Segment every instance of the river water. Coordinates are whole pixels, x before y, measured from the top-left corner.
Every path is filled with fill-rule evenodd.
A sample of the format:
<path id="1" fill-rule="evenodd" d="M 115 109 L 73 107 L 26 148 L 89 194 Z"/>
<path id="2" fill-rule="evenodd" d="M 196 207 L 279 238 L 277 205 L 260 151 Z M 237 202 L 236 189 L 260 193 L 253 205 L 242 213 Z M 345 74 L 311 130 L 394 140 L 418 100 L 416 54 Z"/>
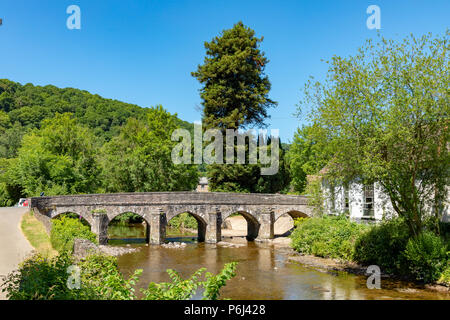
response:
<path id="1" fill-rule="evenodd" d="M 381 279 L 381 289 L 368 289 L 366 283 L 367 277 L 339 272 L 322 272 L 297 263 L 289 262 L 286 251 L 267 244 L 255 242 L 249 242 L 241 238 L 226 239 L 225 241 L 243 245 L 238 248 L 222 247 L 211 244 L 197 243 L 193 234 L 178 234 L 172 230 L 168 230 L 168 240 L 187 242 L 186 247 L 178 249 L 150 245 L 146 245 L 143 239 L 110 240 L 111 245 L 126 245 L 140 248 L 135 252 L 118 257 L 119 268 L 125 275 L 129 275 L 136 269 L 144 269 L 138 287 L 146 287 L 149 282 L 164 282 L 170 280 L 165 270 L 170 269 L 178 271 L 185 279 L 200 268 L 206 267 L 208 272 L 218 273 L 225 263 L 234 261 L 238 262 L 236 277 L 230 280 L 221 292 L 221 298 L 242 299 L 250 300 L 257 299 L 269 300 L 282 299 L 296 300 L 301 299 L 325 299 L 329 300 L 340 299 L 443 299 L 450 300 L 450 294 L 442 293 L 423 289 L 413 284 L 385 279 Z M 144 238 L 144 229 L 142 225 L 132 226 L 111 226 L 109 232 L 110 238 L 123 238 L 124 233 L 129 238 Z M 201 298 L 200 291 L 194 298 Z"/>

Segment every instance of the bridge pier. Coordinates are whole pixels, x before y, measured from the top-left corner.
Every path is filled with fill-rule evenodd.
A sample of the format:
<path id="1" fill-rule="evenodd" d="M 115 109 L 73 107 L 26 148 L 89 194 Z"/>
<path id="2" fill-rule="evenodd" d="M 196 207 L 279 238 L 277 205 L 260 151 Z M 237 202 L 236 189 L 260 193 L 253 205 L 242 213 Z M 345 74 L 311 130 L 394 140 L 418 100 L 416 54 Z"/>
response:
<path id="1" fill-rule="evenodd" d="M 91 226 L 91 231 L 97 235 L 97 240 L 100 245 L 104 245 L 107 244 L 107 229 L 109 221 L 107 214 L 102 212 L 94 212 L 93 214 L 92 212 L 93 222 Z"/>
<path id="2" fill-rule="evenodd" d="M 165 237 L 166 220 L 165 215 L 161 209 L 158 209 L 150 213 L 150 232 L 149 239 L 151 244 L 160 244 L 164 243 Z"/>
<path id="3" fill-rule="evenodd" d="M 259 221 L 260 223 L 259 230 L 257 238 L 258 240 L 262 240 L 273 239 L 274 237 L 274 229 L 275 217 L 273 209 L 269 209 L 264 211 L 260 213 L 260 217 Z"/>
<path id="4" fill-rule="evenodd" d="M 258 237 L 260 230 L 260 223 L 253 219 L 247 219 L 247 237 L 246 237 L 248 241 L 252 241 L 254 240 Z"/>
<path id="5" fill-rule="evenodd" d="M 217 208 L 214 212 L 208 213 L 208 219 L 206 229 L 205 242 L 208 243 L 216 243 L 221 241 L 221 226 L 222 222 L 221 213 Z"/>
<path id="6" fill-rule="evenodd" d="M 150 243 L 150 225 L 147 221 L 145 224 L 146 228 L 146 234 L 145 232 L 146 238 L 146 243 Z"/>

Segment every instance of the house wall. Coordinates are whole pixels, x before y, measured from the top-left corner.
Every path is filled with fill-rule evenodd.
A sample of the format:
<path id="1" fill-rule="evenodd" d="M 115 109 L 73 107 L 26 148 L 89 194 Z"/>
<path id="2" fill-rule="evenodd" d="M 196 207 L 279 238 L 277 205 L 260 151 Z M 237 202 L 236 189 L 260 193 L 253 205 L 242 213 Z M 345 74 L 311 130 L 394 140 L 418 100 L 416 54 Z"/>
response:
<path id="1" fill-rule="evenodd" d="M 357 182 L 352 182 L 349 186 L 350 206 L 350 218 L 355 219 L 360 219 L 363 215 L 363 185 Z"/>
<path id="2" fill-rule="evenodd" d="M 333 206 L 331 188 L 326 179 L 323 179 L 322 184 L 322 188 L 324 196 L 324 202 L 325 212 L 328 214 L 336 214 L 345 213 L 345 189 L 341 186 L 334 186 L 334 195 L 335 201 Z M 364 206 L 364 185 L 358 181 L 356 181 L 349 184 L 349 209 L 348 209 L 351 219 L 359 221 L 363 218 Z M 384 193 L 380 184 L 375 182 L 374 187 L 374 216 L 375 220 L 381 220 L 384 218 L 382 217 L 391 218 L 396 215 L 396 214 L 388 195 Z M 450 222 L 450 207 L 448 201 L 450 197 L 450 188 L 446 188 L 449 190 L 447 200 L 444 206 L 442 221 L 446 222 Z"/>

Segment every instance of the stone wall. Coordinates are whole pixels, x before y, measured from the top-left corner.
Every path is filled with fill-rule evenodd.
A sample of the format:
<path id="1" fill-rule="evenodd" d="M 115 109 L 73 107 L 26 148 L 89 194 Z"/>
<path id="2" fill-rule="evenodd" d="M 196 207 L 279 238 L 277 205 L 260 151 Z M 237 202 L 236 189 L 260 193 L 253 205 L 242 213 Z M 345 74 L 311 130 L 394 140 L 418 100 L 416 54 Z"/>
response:
<path id="1" fill-rule="evenodd" d="M 37 208 L 32 208 L 34 216 L 35 216 L 37 220 L 38 220 L 43 224 L 48 235 L 50 235 L 51 229 L 52 228 L 51 219 L 50 217 L 46 215 L 41 213 Z"/>

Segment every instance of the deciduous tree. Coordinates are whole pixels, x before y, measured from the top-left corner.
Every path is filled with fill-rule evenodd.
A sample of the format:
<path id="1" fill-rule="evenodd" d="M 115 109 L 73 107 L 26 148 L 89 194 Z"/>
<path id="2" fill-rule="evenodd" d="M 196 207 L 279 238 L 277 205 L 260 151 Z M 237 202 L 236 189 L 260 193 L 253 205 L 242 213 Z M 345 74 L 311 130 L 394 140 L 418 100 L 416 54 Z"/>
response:
<path id="1" fill-rule="evenodd" d="M 430 34 L 419 38 L 411 36 L 399 42 L 382 39 L 376 42 L 369 41 L 353 56 L 346 58 L 334 56 L 329 63 L 330 67 L 325 81 L 321 83 L 310 81 L 307 86 L 305 103 L 313 107 L 310 117 L 314 129 L 311 133 L 315 139 L 329 146 L 328 150 L 331 160 L 328 165 L 330 178 L 347 181 L 360 177 L 369 182 L 377 181 L 389 196 L 395 211 L 406 219 L 411 233 L 415 235 L 421 232 L 427 213 L 432 208 L 436 220 L 440 218 L 447 193 L 446 187 L 449 183 L 449 113 L 450 109 L 449 96 L 450 79 L 449 60 L 449 31 L 443 35 L 434 37 Z"/>

